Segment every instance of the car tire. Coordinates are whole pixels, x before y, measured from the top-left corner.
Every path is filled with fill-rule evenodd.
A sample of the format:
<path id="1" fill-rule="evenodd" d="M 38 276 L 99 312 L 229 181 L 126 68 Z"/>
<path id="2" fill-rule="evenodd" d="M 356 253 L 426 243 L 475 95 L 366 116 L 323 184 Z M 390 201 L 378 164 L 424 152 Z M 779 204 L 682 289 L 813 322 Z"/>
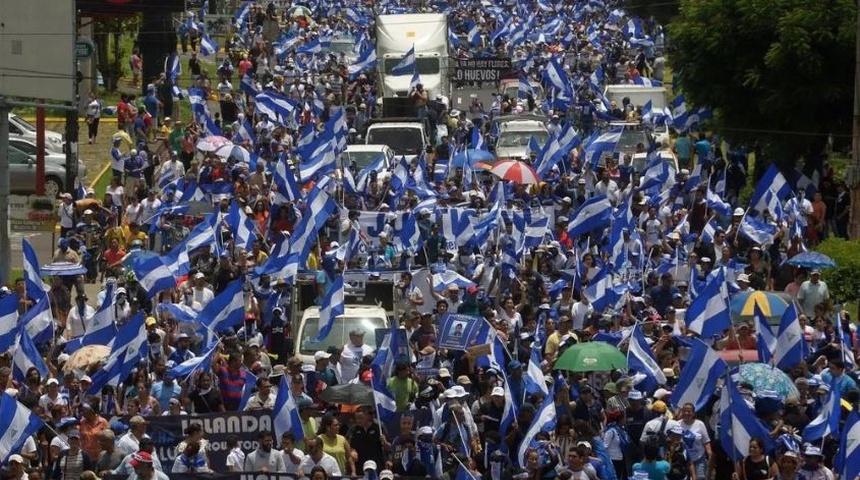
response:
<path id="1" fill-rule="evenodd" d="M 56 198 L 63 192 L 62 183 L 60 179 L 53 176 L 49 176 L 45 178 L 44 191 L 45 195 L 51 198 Z"/>

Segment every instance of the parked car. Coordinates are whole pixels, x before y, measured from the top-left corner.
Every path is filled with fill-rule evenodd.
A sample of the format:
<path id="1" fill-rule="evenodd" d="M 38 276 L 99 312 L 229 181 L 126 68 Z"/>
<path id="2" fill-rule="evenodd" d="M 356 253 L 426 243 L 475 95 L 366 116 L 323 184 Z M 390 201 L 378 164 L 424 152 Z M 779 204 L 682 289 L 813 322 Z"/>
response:
<path id="1" fill-rule="evenodd" d="M 36 143 L 18 138 L 10 138 L 9 155 L 11 193 L 31 194 L 36 192 Z M 66 190 L 66 154 L 52 152 L 46 149 L 45 160 L 45 195 L 54 198 Z M 87 175 L 87 169 L 83 162 L 78 159 L 78 179 L 85 179 Z"/>
<path id="2" fill-rule="evenodd" d="M 10 138 L 19 138 L 33 142 L 35 145 L 36 139 L 36 127 L 14 113 L 10 113 L 8 117 L 9 121 L 9 128 Z M 64 138 L 62 134 L 49 130 L 45 130 L 45 145 L 47 150 L 56 153 L 64 153 Z"/>

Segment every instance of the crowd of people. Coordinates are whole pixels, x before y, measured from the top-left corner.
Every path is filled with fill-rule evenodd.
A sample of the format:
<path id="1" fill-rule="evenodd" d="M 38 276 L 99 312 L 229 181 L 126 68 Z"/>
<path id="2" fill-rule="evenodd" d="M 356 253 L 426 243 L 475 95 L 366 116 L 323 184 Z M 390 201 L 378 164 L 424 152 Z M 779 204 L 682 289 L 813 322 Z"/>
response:
<path id="1" fill-rule="evenodd" d="M 37 342 L 48 370 L 21 369 L 9 354 L 0 370 L 0 386 L 45 422 L 6 458 L 7 479 L 94 479 L 117 474 L 147 480 L 168 478 L 168 473 L 279 472 L 313 480 L 350 476 L 383 480 L 403 477 L 584 480 L 831 479 L 853 469 L 837 469 L 839 425 L 816 437 L 810 430 L 829 409 L 838 388 L 843 424 L 860 399 L 855 372 L 855 325 L 830 294 L 818 268 L 795 267 L 786 261 L 829 236 L 847 236 L 849 201 L 845 184 L 826 166 L 815 186 L 758 187 L 750 204 L 740 203 L 748 167 L 743 150 L 724 151 L 719 137 L 692 132 L 669 117 L 669 142 L 639 149 L 664 153 L 671 169 L 650 161 L 647 171 L 634 169 L 631 156 L 596 150 L 584 140 L 562 144 L 564 155 L 549 164 L 534 150 L 526 162 L 543 171 L 541 181 L 531 186 L 500 179 L 474 165 L 455 163 L 456 153 L 491 135 L 495 116 L 522 113 L 545 115 L 555 143 L 570 132 L 590 133 L 612 118 L 647 122 L 653 116 L 631 101 L 604 109 L 592 75 L 601 69 L 600 85 L 664 80 L 663 31 L 653 20 L 628 17 L 619 4 L 592 2 L 439 5 L 449 15 L 453 55 L 513 58 L 520 77 L 545 83 L 548 94 L 496 95 L 488 108 L 475 100 L 466 112 L 454 109 L 445 95 L 435 96 L 425 117 L 439 133 L 426 153 L 409 162 L 397 158 L 386 172 L 346 164 L 326 175 L 296 182 L 301 165 L 313 161 L 302 148 L 344 121 L 333 142 L 360 143 L 382 97 L 372 71 L 351 71 L 345 55 L 300 53 L 301 44 L 334 34 L 355 37 L 357 50 L 374 47 L 373 10 L 361 5 L 302 7 L 285 3 L 241 4 L 225 51 L 230 55 L 208 77 L 200 13 L 182 20 L 179 35 L 192 80 L 187 93 L 204 92 L 192 119 L 179 119 L 160 97 L 175 80 L 170 58 L 160 78 L 139 79 L 141 58 L 135 53 L 135 80 L 148 85 L 142 102 L 123 94 L 110 144 L 112 181 L 105 191 L 61 195 L 61 237 L 52 260 L 83 264 L 86 275 L 53 277 L 47 293 L 55 326 L 49 338 Z M 285 257 L 299 237 L 309 242 L 298 269 L 317 273 L 316 301 L 323 310 L 335 279 L 345 271 L 395 271 L 396 326 L 407 331 L 408 349 L 383 371 L 373 364 L 378 347 L 371 331 L 351 330 L 348 343 L 316 351 L 310 363 L 295 352 L 293 271 L 269 267 Z M 301 422 L 299 430 L 255 432 L 254 449 L 235 436 L 227 440 L 227 460 L 215 462 L 203 425 L 191 424 L 168 458 L 160 457 L 152 417 L 276 411 L 280 386 L 285 384 Z M 803 338 L 796 361 L 774 339 L 771 363 L 764 359 L 762 322 L 733 311 L 733 324 L 703 327 L 699 304 L 712 292 L 734 298 L 762 292 L 784 299 Z M 146 349 L 128 377 L 102 383 L 105 364 L 71 368 L 67 345 L 87 338 L 104 311 L 118 327 L 142 315 Z M 749 378 L 720 378 L 698 397 L 685 396 L 700 365 L 690 361 L 699 343 L 730 364 L 763 361 L 790 384 L 777 393 Z M 243 321 L 219 332 L 210 362 L 183 369 L 209 352 L 208 334 L 187 326 L 236 281 L 242 281 Z M 568 350 L 590 342 L 606 342 L 643 361 L 593 372 L 555 368 Z M 504 346 L 498 355 L 440 347 L 440 323 L 449 312 L 480 318 L 481 341 Z M 395 423 L 383 421 L 378 405 L 338 405 L 321 399 L 325 389 L 354 383 L 390 393 L 396 412 Z M 169 288 L 158 289 L 126 259 L 144 251 L 170 258 L 180 247 L 187 267 Z M 765 435 L 742 437 L 739 423 L 725 417 L 729 389 L 737 391 Z M 255 105 L 254 91 L 275 91 L 300 107 L 291 118 L 273 118 Z M 17 297 L 17 314 L 24 318 L 39 305 L 27 278 L 3 292 Z M 544 72 L 560 64 L 575 97 L 566 103 Z M 215 238 L 186 246 L 215 209 Z M 200 149 L 217 132 L 245 152 Z M 337 205 L 315 226 L 321 195 Z M 378 12 L 401 13 L 420 9 L 383 2 Z M 413 281 L 413 270 L 431 269 L 428 288 Z M 447 212 L 471 210 L 467 229 Z M 86 283 L 103 284 L 98 298 L 87 298 Z M 376 229 L 362 222 L 381 214 L 385 222 Z M 516 40 L 518 27 L 540 33 Z M 395 182 L 401 168 L 410 180 Z M 89 141 L 97 142 L 97 120 Z"/>

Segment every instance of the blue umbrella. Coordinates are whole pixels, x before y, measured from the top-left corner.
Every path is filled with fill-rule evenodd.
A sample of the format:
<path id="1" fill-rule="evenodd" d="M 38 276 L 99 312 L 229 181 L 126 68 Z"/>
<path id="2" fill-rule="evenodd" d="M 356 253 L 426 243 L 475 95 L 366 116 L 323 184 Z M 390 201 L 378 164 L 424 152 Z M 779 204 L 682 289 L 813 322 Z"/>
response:
<path id="1" fill-rule="evenodd" d="M 820 269 L 835 268 L 837 265 L 832 259 L 825 255 L 818 252 L 810 251 L 805 251 L 794 256 L 785 263 L 788 265 L 813 269 L 814 268 Z"/>
<path id="2" fill-rule="evenodd" d="M 451 166 L 458 167 L 464 167 L 468 161 L 469 166 L 474 166 L 476 162 L 483 161 L 491 161 L 495 160 L 495 156 L 489 151 L 478 149 L 468 149 L 455 155 L 452 159 Z"/>

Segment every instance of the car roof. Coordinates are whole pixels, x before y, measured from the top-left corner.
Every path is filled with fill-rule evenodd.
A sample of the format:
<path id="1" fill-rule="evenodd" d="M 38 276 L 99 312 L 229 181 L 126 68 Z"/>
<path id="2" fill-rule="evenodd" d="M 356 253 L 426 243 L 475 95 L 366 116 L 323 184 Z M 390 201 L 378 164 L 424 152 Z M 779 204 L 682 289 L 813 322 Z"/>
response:
<path id="1" fill-rule="evenodd" d="M 367 128 L 371 129 L 375 129 L 387 127 L 408 128 L 414 128 L 423 129 L 424 127 L 422 123 L 418 122 L 382 122 L 378 123 L 374 123 Z"/>
<path id="2" fill-rule="evenodd" d="M 547 131 L 547 128 L 543 122 L 532 120 L 525 120 L 521 121 L 515 121 L 507 122 L 499 126 L 502 132 L 509 131 Z"/>
<path id="3" fill-rule="evenodd" d="M 536 121 L 543 123 L 545 123 L 549 120 L 544 116 L 531 114 L 520 114 L 516 115 L 506 115 L 495 117 L 494 120 L 497 123 L 502 124 L 510 122 L 519 121 L 525 121 L 529 120 Z"/>
<path id="4" fill-rule="evenodd" d="M 386 145 L 382 144 L 351 144 L 347 145 L 346 152 L 381 152 L 385 150 L 391 148 Z"/>

